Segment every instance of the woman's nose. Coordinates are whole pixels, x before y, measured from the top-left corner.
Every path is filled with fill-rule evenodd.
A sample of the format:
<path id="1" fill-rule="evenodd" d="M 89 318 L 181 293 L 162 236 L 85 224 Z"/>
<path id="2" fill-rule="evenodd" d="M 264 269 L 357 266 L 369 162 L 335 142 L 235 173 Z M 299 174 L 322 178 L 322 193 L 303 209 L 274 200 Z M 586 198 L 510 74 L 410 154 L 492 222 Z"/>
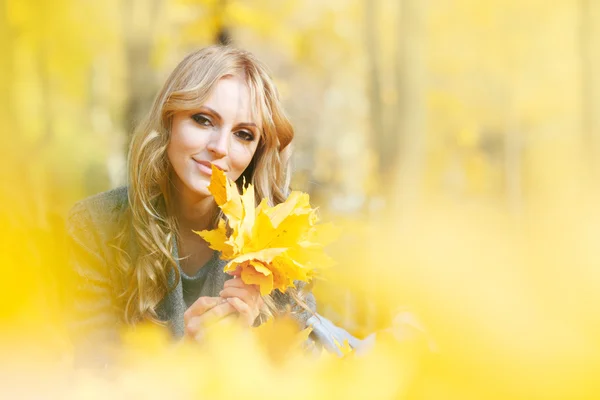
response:
<path id="1" fill-rule="evenodd" d="M 220 129 L 214 132 L 207 146 L 207 148 L 210 152 L 214 154 L 215 158 L 220 158 L 226 156 L 228 151 L 228 141 L 229 137 L 228 132 L 224 129 Z"/>

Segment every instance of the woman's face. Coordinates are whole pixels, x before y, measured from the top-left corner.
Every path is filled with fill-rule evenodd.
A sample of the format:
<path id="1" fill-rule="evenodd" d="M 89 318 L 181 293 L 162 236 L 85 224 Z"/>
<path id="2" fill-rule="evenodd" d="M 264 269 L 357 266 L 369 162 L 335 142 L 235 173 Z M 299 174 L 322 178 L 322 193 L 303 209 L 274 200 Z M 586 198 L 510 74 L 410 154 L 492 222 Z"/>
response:
<path id="1" fill-rule="evenodd" d="M 211 176 L 211 164 L 223 170 L 231 180 L 237 180 L 250 163 L 258 145 L 261 130 L 260 121 L 254 120 L 251 112 L 249 92 L 245 80 L 237 76 L 231 76 L 220 79 L 205 103 L 197 109 L 177 113 L 173 116 L 170 141 L 167 148 L 167 155 L 175 174 L 175 187 L 181 195 L 199 198 L 210 196 L 208 188 Z"/>

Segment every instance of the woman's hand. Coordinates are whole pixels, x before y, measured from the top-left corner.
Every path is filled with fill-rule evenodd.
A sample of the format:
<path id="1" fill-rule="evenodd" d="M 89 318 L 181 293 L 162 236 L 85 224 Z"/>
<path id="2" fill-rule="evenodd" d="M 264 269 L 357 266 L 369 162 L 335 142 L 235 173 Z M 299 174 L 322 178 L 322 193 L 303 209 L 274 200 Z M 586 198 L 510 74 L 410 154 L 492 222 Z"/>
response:
<path id="1" fill-rule="evenodd" d="M 220 297 L 226 300 L 239 314 L 244 324 L 248 326 L 252 326 L 256 318 L 257 318 L 264 303 L 257 285 L 246 285 L 239 276 L 235 276 L 234 278 L 226 281 L 224 285 L 224 289 L 219 293 Z"/>
<path id="2" fill-rule="evenodd" d="M 256 318 L 257 318 L 264 303 L 257 285 L 246 285 L 238 276 L 225 282 L 224 288 L 220 293 L 220 297 L 212 297 L 204 296 L 199 298 L 188 308 L 184 314 L 184 323 L 186 335 L 197 340 L 201 339 L 203 331 L 211 324 L 216 323 L 231 315 L 238 315 L 243 324 L 247 326 L 252 326 Z"/>
<path id="3" fill-rule="evenodd" d="M 190 337 L 196 340 L 200 339 L 204 330 L 209 324 L 218 322 L 227 316 L 236 313 L 236 309 L 222 297 L 212 297 L 204 296 L 199 298 L 184 312 L 184 318 L 185 334 Z"/>

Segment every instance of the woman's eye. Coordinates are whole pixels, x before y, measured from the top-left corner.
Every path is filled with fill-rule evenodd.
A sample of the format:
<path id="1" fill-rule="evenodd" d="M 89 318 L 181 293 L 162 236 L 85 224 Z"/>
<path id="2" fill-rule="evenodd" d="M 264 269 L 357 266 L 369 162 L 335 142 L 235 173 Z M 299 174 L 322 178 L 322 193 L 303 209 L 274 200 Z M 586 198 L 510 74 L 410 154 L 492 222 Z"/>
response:
<path id="1" fill-rule="evenodd" d="M 208 118 L 202 114 L 193 114 L 191 118 L 196 122 L 201 125 L 204 126 L 211 126 L 212 124 L 209 118 Z"/>
<path id="2" fill-rule="evenodd" d="M 249 141 L 250 142 L 254 140 L 254 135 L 251 133 L 247 131 L 241 130 L 243 131 L 237 131 L 235 134 L 241 139 L 245 141 Z"/>

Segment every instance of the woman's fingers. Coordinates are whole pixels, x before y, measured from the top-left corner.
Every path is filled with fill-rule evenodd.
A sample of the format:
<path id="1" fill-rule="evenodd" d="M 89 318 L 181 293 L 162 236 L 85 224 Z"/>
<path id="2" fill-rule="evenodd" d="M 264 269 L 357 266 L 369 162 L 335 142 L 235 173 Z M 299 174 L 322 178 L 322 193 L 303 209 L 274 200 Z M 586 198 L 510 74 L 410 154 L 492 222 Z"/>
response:
<path id="1" fill-rule="evenodd" d="M 232 271 L 228 272 L 228 274 L 234 277 L 239 277 L 241 273 L 241 267 L 239 266 L 238 265 L 234 271 Z"/>
<path id="2" fill-rule="evenodd" d="M 251 326 L 256 318 L 259 314 L 264 302 L 260 295 L 259 288 L 254 285 L 247 285 L 239 278 L 234 278 L 225 282 L 223 290 L 219 293 L 220 297 L 210 297 L 204 296 L 199 298 L 188 308 L 184 314 L 185 334 L 194 338 L 201 337 L 203 329 L 208 325 L 216 322 L 229 315 L 239 313 L 240 317 L 245 325 Z"/>
<path id="3" fill-rule="evenodd" d="M 184 322 L 186 325 L 192 317 L 199 316 L 216 306 L 223 303 L 223 299 L 220 297 L 212 297 L 204 296 L 199 298 L 184 312 Z"/>
<path id="4" fill-rule="evenodd" d="M 227 299 L 236 309 L 240 314 L 247 325 L 252 325 L 259 314 L 264 302 L 260 294 L 258 286 L 245 284 L 241 279 L 236 278 L 225 281 L 224 289 L 218 294 L 222 297 Z"/>
<path id="5" fill-rule="evenodd" d="M 256 288 L 256 285 L 249 285 L 243 282 L 243 280 L 239 277 L 237 276 L 233 278 L 226 280 L 224 284 L 224 288 L 231 287 L 239 287 L 237 288 L 251 287 Z"/>
<path id="6" fill-rule="evenodd" d="M 221 304 L 215 306 L 201 315 L 193 316 L 188 319 L 185 323 L 185 332 L 188 336 L 195 337 L 207 326 L 218 321 L 227 316 L 236 312 L 236 308 L 231 304 L 226 301 Z"/>
<path id="7" fill-rule="evenodd" d="M 244 288 L 231 287 L 227 287 L 222 290 L 219 294 L 222 298 L 236 297 L 242 300 L 248 304 L 253 306 L 257 302 L 260 297 L 258 292 L 249 290 Z"/>
<path id="8" fill-rule="evenodd" d="M 240 316 L 246 325 L 251 326 L 254 322 L 259 313 L 258 309 L 251 307 L 246 303 L 240 299 L 236 297 L 227 298 L 227 302 L 240 314 Z"/>
<path id="9" fill-rule="evenodd" d="M 238 297 L 246 302 L 251 305 L 256 302 L 262 303 L 262 299 L 260 295 L 260 288 L 256 285 L 249 285 L 245 283 L 239 278 L 235 278 L 226 281 L 224 285 L 224 289 L 219 293 L 220 297 L 224 298 L 231 297 Z"/>

